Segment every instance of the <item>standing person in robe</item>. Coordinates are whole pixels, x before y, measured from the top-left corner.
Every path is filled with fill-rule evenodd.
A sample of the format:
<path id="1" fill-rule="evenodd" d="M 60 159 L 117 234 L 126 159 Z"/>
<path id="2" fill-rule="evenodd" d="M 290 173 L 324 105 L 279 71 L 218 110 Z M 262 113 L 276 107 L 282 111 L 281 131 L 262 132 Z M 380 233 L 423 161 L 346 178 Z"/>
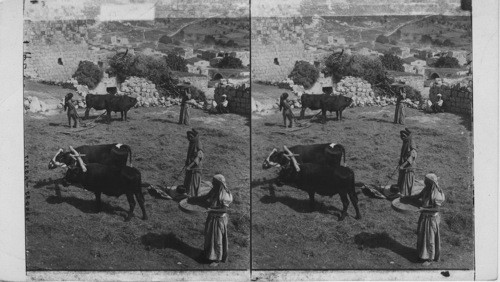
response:
<path id="1" fill-rule="evenodd" d="M 193 197 L 198 196 L 199 186 L 200 188 L 201 179 L 202 161 L 204 157 L 204 152 L 200 141 L 198 132 L 194 129 L 187 132 L 187 138 L 189 142 L 188 150 L 186 159 L 185 163 L 186 173 L 185 171 L 184 187 L 187 191 L 188 197 Z"/>
<path id="2" fill-rule="evenodd" d="M 291 108 L 288 102 L 288 93 L 284 92 L 280 97 L 280 99 L 279 110 L 283 112 L 283 120 L 285 128 L 286 126 L 286 119 L 290 120 L 289 121 L 289 126 L 287 127 L 291 128 L 292 126 L 292 122 L 293 114 L 291 110 Z"/>
<path id="3" fill-rule="evenodd" d="M 399 191 L 402 196 L 410 196 L 411 194 L 414 182 L 414 176 L 415 174 L 414 169 L 416 165 L 416 161 L 417 155 L 416 147 L 413 141 L 412 134 L 406 127 L 405 130 L 400 131 L 400 136 L 403 142 L 400 155 L 399 164 L 399 172 L 398 183 Z"/>
<path id="4" fill-rule="evenodd" d="M 394 121 L 395 124 L 403 124 L 404 126 L 405 120 L 405 104 L 404 100 L 406 99 L 406 94 L 403 87 L 400 87 L 399 90 L 397 97 L 395 112 Z"/>
<path id="5" fill-rule="evenodd" d="M 65 112 L 67 109 L 67 114 L 69 126 L 71 129 L 71 119 L 73 119 L 74 123 L 73 129 L 77 127 L 77 121 L 78 115 L 75 107 L 72 102 L 73 93 L 68 93 L 65 97 L 64 108 Z"/>
<path id="6" fill-rule="evenodd" d="M 183 96 L 181 102 L 181 106 L 179 120 L 179 124 L 188 125 L 190 124 L 189 117 L 190 119 L 189 110 L 189 102 L 187 101 L 191 100 L 191 95 L 189 92 L 189 88 L 186 88 Z"/>
<path id="7" fill-rule="evenodd" d="M 227 230 L 228 218 L 227 209 L 233 200 L 232 194 L 231 193 L 227 186 L 224 176 L 220 174 L 216 174 L 213 178 L 212 183 L 213 187 L 208 194 L 204 198 L 208 199 L 209 203 L 208 214 L 205 225 L 204 234 L 205 235 L 203 257 L 207 260 L 211 262 L 210 266 L 216 267 L 220 262 L 226 262 L 228 254 L 228 239 Z"/>
<path id="8" fill-rule="evenodd" d="M 419 209 L 420 215 L 418 222 L 417 233 L 417 253 L 420 259 L 423 260 L 423 265 L 426 266 L 430 265 L 432 261 L 439 261 L 441 252 L 440 231 L 439 225 L 441 219 L 439 211 L 442 204 L 445 200 L 445 196 L 438 183 L 438 177 L 434 174 L 430 173 L 425 176 L 425 188 L 417 195 L 404 198 L 413 199 L 421 199 L 421 208 Z"/>

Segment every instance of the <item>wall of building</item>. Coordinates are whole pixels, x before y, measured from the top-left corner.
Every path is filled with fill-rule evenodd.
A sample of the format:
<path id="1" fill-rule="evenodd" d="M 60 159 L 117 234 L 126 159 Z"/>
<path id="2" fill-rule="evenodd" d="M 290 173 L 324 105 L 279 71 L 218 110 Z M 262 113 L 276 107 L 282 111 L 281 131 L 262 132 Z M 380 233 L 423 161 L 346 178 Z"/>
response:
<path id="1" fill-rule="evenodd" d="M 235 85 L 231 84 L 220 84 L 215 88 L 214 95 L 214 100 L 217 102 L 221 101 L 221 97 L 224 93 L 227 95 L 228 105 L 230 112 L 244 115 L 250 115 L 251 111 L 251 100 L 250 85 L 248 84 Z"/>
<path id="2" fill-rule="evenodd" d="M 282 18 L 271 17 L 269 18 L 252 18 L 252 34 L 251 39 L 252 53 L 251 57 L 252 75 L 252 80 L 259 81 L 281 81 L 287 78 L 293 68 L 296 61 L 306 59 L 305 50 L 303 40 L 304 35 L 303 30 L 303 24 L 301 19 L 292 17 Z"/>

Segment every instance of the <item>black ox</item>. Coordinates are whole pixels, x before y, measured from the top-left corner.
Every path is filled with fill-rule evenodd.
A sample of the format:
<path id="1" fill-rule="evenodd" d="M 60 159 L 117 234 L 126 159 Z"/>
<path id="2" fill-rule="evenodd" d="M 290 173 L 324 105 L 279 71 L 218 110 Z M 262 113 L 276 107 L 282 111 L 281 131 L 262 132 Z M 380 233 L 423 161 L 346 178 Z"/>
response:
<path id="1" fill-rule="evenodd" d="M 97 163 L 105 165 L 120 167 L 126 166 L 128 157 L 131 165 L 132 165 L 132 154 L 130 146 L 116 143 L 111 144 L 93 145 L 85 145 L 74 148 L 81 156 L 84 163 Z M 49 163 L 49 169 L 53 169 L 58 167 L 75 166 L 76 164 L 76 159 L 71 156 L 72 152 L 66 152 L 62 149 L 60 149 Z"/>
<path id="2" fill-rule="evenodd" d="M 312 110 L 316 110 L 321 109 L 322 113 L 323 122 L 327 121 L 326 120 L 326 113 L 327 111 L 331 112 L 336 111 L 337 120 L 342 120 L 342 114 L 343 110 L 351 105 L 353 101 L 351 98 L 342 95 L 314 94 L 304 94 L 301 96 L 301 100 L 302 108 L 300 114 L 300 119 L 304 118 L 305 109 L 309 108 Z"/>
<path id="3" fill-rule="evenodd" d="M 114 94 L 99 95 L 87 94 L 86 99 L 86 105 L 85 118 L 88 118 L 90 109 L 93 108 L 97 110 L 101 110 L 105 109 L 107 113 L 107 117 L 109 122 L 111 119 L 111 112 L 121 112 L 121 120 L 127 120 L 127 113 L 130 109 L 136 105 L 137 99 L 129 96 L 123 95 L 112 95 Z"/>
<path id="4" fill-rule="evenodd" d="M 296 155 L 295 157 L 299 164 L 308 163 L 315 163 L 325 165 L 329 165 L 333 167 L 340 167 L 342 158 L 344 158 L 344 166 L 345 164 L 345 148 L 341 144 L 327 143 L 322 144 L 300 145 L 289 147 L 289 150 Z M 288 162 L 287 152 L 283 151 L 279 151 L 276 149 L 273 150 L 263 163 L 262 167 L 266 169 L 279 166 L 279 164 Z"/>
<path id="5" fill-rule="evenodd" d="M 82 185 L 83 188 L 94 193 L 96 197 L 96 204 L 98 213 L 101 209 L 101 194 L 118 197 L 125 194 L 129 203 L 130 208 L 125 221 L 129 221 L 133 216 L 134 209 L 136 204 L 134 197 L 137 199 L 143 215 L 142 219 L 146 221 L 147 217 L 144 202 L 145 202 L 141 187 L 141 172 L 135 168 L 125 166 L 121 167 L 111 166 L 95 163 L 90 163 L 85 165 L 81 159 L 75 151 L 73 156 L 77 156 L 78 160 L 77 165 L 68 167 L 65 177 L 65 182 L 75 185 Z"/>

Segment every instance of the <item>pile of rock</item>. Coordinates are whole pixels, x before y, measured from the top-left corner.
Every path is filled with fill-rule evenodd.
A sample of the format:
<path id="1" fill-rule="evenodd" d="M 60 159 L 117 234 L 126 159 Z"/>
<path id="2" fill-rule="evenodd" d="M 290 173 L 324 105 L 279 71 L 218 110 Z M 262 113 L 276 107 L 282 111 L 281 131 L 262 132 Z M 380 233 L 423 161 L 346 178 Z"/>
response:
<path id="1" fill-rule="evenodd" d="M 46 103 L 43 101 L 34 96 L 27 96 L 29 97 L 24 97 L 24 102 L 23 100 L 24 108 L 24 113 L 30 112 L 32 113 L 45 112 L 62 108 L 63 104 L 52 104 Z"/>
<path id="2" fill-rule="evenodd" d="M 160 96 L 156 88 L 156 85 L 147 79 L 138 77 L 130 77 L 121 84 L 121 91 L 117 94 L 122 95 L 127 95 L 132 97 L 137 98 L 138 102 L 135 107 L 143 106 L 146 107 L 155 106 L 166 105 L 167 99 L 160 100 Z"/>

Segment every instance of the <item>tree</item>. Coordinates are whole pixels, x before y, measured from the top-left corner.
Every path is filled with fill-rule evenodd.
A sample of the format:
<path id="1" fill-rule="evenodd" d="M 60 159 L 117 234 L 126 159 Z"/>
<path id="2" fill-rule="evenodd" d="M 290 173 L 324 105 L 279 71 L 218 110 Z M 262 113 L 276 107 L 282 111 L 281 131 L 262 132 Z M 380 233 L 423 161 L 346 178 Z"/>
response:
<path id="1" fill-rule="evenodd" d="M 159 39 L 160 44 L 161 43 L 168 44 L 174 43 L 173 42 L 172 38 L 166 35 L 165 35 L 163 36 Z"/>
<path id="2" fill-rule="evenodd" d="M 385 82 L 387 78 L 385 69 L 380 59 L 357 54 L 355 55 L 349 55 L 342 53 L 334 53 L 327 58 L 325 62 L 325 67 L 322 72 L 327 76 L 331 76 L 336 83 L 346 76 L 351 76 L 363 78 L 371 84 L 375 84 Z"/>
<path id="3" fill-rule="evenodd" d="M 423 35 L 422 36 L 420 42 L 424 44 L 429 44 L 433 42 L 433 40 L 431 36 L 425 34 Z"/>
<path id="4" fill-rule="evenodd" d="M 212 45 L 216 43 L 216 40 L 214 36 L 212 35 L 206 35 L 204 38 L 203 43 L 207 44 Z"/>
<path id="5" fill-rule="evenodd" d="M 319 76 L 319 70 L 312 65 L 308 62 L 304 61 L 296 61 L 294 68 L 288 77 L 292 79 L 296 85 L 302 85 L 306 89 L 311 88 L 317 80 Z"/>
<path id="6" fill-rule="evenodd" d="M 434 67 L 441 68 L 459 68 L 460 66 L 460 65 L 457 59 L 453 57 L 446 56 L 442 56 L 434 63 Z"/>
<path id="7" fill-rule="evenodd" d="M 89 61 L 80 61 L 78 67 L 76 71 L 72 77 L 76 79 L 80 85 L 86 85 L 90 89 L 94 89 L 99 83 L 103 77 L 103 72 L 101 68 L 95 64 Z"/>
<path id="8" fill-rule="evenodd" d="M 232 69 L 243 68 L 242 61 L 238 58 L 230 56 L 225 56 L 217 65 L 218 68 Z"/>
<path id="9" fill-rule="evenodd" d="M 385 69 L 390 70 L 404 72 L 403 60 L 397 56 L 396 56 L 392 54 L 383 54 L 385 55 L 379 57 Z"/>
<path id="10" fill-rule="evenodd" d="M 167 64 L 171 70 L 176 71 L 187 72 L 188 70 L 187 66 L 187 62 L 185 59 L 178 55 L 172 54 L 167 54 L 169 55 L 165 56 L 165 60 Z"/>
<path id="11" fill-rule="evenodd" d="M 375 41 L 379 43 L 385 44 L 389 43 L 389 39 L 385 36 L 383 35 L 379 35 L 376 39 Z"/>

